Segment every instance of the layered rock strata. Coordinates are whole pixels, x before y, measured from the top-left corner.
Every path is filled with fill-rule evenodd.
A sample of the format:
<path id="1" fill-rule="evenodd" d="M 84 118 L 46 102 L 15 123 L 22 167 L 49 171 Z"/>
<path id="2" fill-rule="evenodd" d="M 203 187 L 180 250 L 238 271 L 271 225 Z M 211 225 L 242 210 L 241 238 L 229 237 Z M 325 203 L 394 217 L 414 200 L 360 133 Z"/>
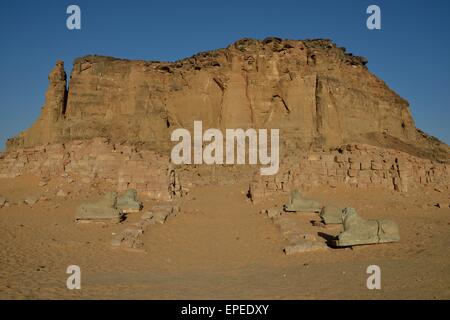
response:
<path id="1" fill-rule="evenodd" d="M 39 120 L 30 128 L 7 142 L 8 150 L 57 142 L 104 137 L 115 143 L 145 144 L 148 148 L 167 151 L 170 146 L 170 133 L 177 127 L 192 128 L 194 120 L 202 120 L 204 128 L 277 128 L 281 130 L 282 144 L 288 153 L 293 150 L 307 150 L 315 146 L 335 147 L 348 143 L 367 143 L 384 147 L 390 147 L 430 158 L 449 161 L 449 147 L 416 129 L 407 102 L 388 87 L 384 82 L 368 71 L 366 58 L 354 56 L 329 40 L 284 40 L 272 37 L 263 40 L 243 39 L 223 49 L 200 53 L 192 57 L 175 62 L 134 61 L 100 56 L 87 56 L 75 59 L 69 83 L 66 79 L 63 62 L 58 62 L 49 76 L 49 87 Z"/>

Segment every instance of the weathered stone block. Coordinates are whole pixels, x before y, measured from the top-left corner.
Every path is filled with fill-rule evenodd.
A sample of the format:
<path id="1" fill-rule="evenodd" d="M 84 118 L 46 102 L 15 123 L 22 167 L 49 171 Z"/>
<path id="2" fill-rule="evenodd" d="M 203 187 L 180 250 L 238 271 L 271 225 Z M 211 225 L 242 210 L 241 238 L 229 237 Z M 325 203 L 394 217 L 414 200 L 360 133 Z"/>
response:
<path id="1" fill-rule="evenodd" d="M 309 252 L 321 250 L 328 250 L 327 246 L 323 243 L 312 241 L 305 241 L 303 242 L 298 244 L 286 246 L 284 249 L 285 254 L 288 255 L 293 255 L 293 254 Z"/>

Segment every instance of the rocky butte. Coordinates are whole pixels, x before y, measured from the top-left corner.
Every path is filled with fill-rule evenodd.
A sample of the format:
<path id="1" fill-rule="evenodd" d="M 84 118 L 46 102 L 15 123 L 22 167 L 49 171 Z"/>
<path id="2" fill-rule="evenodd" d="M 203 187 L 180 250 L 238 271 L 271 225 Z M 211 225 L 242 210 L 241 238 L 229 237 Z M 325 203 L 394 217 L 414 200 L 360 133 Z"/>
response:
<path id="1" fill-rule="evenodd" d="M 448 190 L 450 147 L 417 129 L 407 102 L 367 69 L 367 60 L 349 53 L 329 40 L 287 40 L 271 37 L 263 40 L 242 39 L 225 48 L 201 53 L 176 62 L 134 61 L 94 55 L 75 59 L 69 81 L 65 73 L 63 62 L 58 62 L 49 75 L 49 86 L 40 117 L 31 128 L 8 140 L 6 153 L 0 157 L 0 176 L 16 176 L 28 171 L 46 175 L 63 172 L 73 175 L 81 175 L 87 184 L 102 178 L 120 189 L 131 187 L 154 195 L 183 193 L 175 169 L 167 166 L 171 145 L 170 134 L 176 128 L 192 129 L 194 121 L 201 120 L 205 128 L 280 128 L 280 166 L 285 168 L 276 177 L 259 178 L 251 183 L 251 194 L 255 200 L 270 191 L 286 190 L 292 185 L 327 184 L 333 187 L 342 184 L 364 188 L 373 184 L 406 192 L 408 186 L 431 185 Z"/>

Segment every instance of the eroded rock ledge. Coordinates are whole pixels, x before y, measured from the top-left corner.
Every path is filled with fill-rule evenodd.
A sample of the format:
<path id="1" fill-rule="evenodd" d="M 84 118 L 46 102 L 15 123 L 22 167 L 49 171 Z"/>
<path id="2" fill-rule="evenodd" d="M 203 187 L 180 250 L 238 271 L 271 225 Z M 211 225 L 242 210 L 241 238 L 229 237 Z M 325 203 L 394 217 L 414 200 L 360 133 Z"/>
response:
<path id="1" fill-rule="evenodd" d="M 104 137 L 115 143 L 138 144 L 151 150 L 166 151 L 170 148 L 169 137 L 175 127 L 191 128 L 195 120 L 202 120 L 205 128 L 280 128 L 287 150 L 309 150 L 313 147 L 335 147 L 349 143 L 363 143 L 401 150 L 427 158 L 448 161 L 450 147 L 416 130 L 407 102 L 366 69 L 367 59 L 352 55 L 329 40 L 287 40 L 271 37 L 263 40 L 241 39 L 226 48 L 197 54 L 189 58 L 174 62 L 137 61 L 92 55 L 75 59 L 68 84 L 62 62 L 58 62 L 49 76 L 49 86 L 40 117 L 33 126 L 7 142 L 8 150 L 32 147 L 49 143 L 64 143 L 74 140 Z"/>

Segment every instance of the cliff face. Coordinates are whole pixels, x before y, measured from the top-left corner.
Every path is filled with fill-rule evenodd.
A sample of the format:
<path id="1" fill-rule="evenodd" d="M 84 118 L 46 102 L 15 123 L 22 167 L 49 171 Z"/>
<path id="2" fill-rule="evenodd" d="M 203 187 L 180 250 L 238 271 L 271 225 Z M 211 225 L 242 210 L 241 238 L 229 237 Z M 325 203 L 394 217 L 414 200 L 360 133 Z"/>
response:
<path id="1" fill-rule="evenodd" d="M 166 150 L 170 145 L 170 133 L 177 127 L 192 128 L 194 120 L 203 120 L 203 128 L 279 128 L 285 151 L 306 150 L 316 147 L 336 147 L 349 143 L 364 143 L 393 148 L 427 157 L 448 161 L 449 147 L 417 131 L 409 110 L 408 103 L 387 87 L 385 83 L 369 72 L 364 58 L 351 55 L 328 40 L 311 40 L 299 41 L 268 38 L 262 41 L 244 38 L 224 49 L 202 53 L 174 63 L 124 60 L 97 56 L 87 56 L 75 60 L 67 92 L 63 64 L 59 62 L 49 76 L 49 87 L 39 120 L 29 129 L 6 143 L 9 149 L 104 136 L 115 142 L 140 143 L 157 150 Z"/>

